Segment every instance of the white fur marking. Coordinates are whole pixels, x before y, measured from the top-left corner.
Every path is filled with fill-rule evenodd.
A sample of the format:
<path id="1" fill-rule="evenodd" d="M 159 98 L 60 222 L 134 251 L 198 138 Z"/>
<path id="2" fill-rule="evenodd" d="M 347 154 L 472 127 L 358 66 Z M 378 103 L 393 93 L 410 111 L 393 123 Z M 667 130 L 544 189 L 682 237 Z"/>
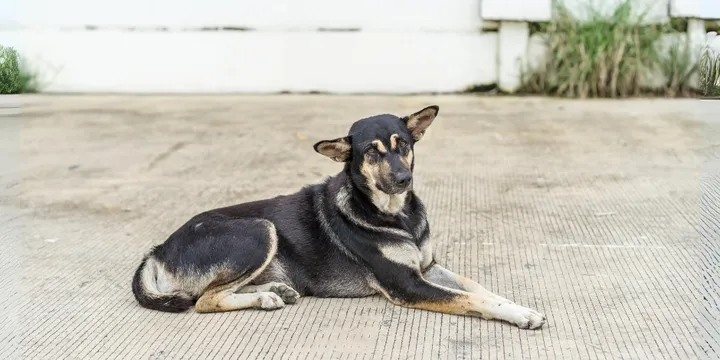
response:
<path id="1" fill-rule="evenodd" d="M 372 188 L 372 200 L 375 206 L 382 211 L 389 214 L 397 214 L 401 212 L 405 205 L 405 201 L 407 194 L 407 192 L 396 194 L 387 194 L 377 189 Z"/>
<path id="2" fill-rule="evenodd" d="M 344 187 L 342 187 L 336 196 L 336 202 L 340 211 L 346 216 L 355 224 L 361 227 L 375 231 L 388 233 L 412 240 L 412 235 L 406 231 L 399 229 L 387 227 L 380 227 L 372 225 L 361 219 L 353 215 L 348 208 L 349 191 Z"/>
<path id="3" fill-rule="evenodd" d="M 423 233 L 426 229 L 428 225 L 426 217 L 422 217 L 419 224 L 418 225 L 414 230 L 414 235 L 417 240 L 421 240 L 421 237 Z"/>
<path id="4" fill-rule="evenodd" d="M 521 327 L 539 328 L 545 322 L 544 316 L 540 313 L 529 308 L 507 301 L 498 301 L 493 299 L 489 301 L 489 309 L 490 314 L 493 318 L 507 321 L 515 324 Z"/>
<path id="5" fill-rule="evenodd" d="M 432 242 L 429 238 L 420 246 L 421 260 L 420 264 L 422 269 L 426 268 L 432 263 L 433 257 L 433 246 Z"/>
<path id="6" fill-rule="evenodd" d="M 146 261 L 144 268 L 141 271 L 141 285 L 144 289 L 147 296 L 156 298 L 165 295 L 170 295 L 177 294 L 181 291 L 180 287 L 172 274 L 168 272 L 164 265 L 151 256 Z"/>
<path id="7" fill-rule="evenodd" d="M 393 243 L 379 246 L 379 249 L 386 258 L 396 263 L 409 266 L 416 269 L 419 269 L 421 256 L 419 249 L 415 245 L 408 242 L 402 242 L 400 243 Z"/>

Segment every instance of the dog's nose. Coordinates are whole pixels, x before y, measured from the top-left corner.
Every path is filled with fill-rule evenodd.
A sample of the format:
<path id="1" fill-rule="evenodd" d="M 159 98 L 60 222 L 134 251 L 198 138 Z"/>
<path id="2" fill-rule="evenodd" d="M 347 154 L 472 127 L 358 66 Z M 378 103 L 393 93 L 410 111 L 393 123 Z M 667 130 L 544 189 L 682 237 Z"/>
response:
<path id="1" fill-rule="evenodd" d="M 397 186 L 402 187 L 406 187 L 410 182 L 412 178 L 412 173 L 408 171 L 404 171 L 406 172 L 402 172 L 395 174 L 394 179 Z"/>

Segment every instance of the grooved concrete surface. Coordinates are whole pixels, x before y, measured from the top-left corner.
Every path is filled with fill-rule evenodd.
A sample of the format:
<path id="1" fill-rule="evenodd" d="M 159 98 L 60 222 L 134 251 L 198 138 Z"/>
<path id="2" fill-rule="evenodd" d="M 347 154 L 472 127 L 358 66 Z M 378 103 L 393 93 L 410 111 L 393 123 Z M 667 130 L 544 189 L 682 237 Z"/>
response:
<path id="1" fill-rule="evenodd" d="M 531 98 L 494 98 L 465 96 L 413 97 L 276 96 L 30 96 L 0 98 L 0 293 L 0 358 L 34 359 L 715 359 L 720 357 L 720 234 L 720 104 L 693 100 L 571 101 Z M 313 152 L 311 145 L 317 140 L 344 135 L 354 119 L 383 112 L 406 114 L 433 103 L 441 105 L 441 115 L 417 148 L 417 192 L 427 204 L 436 246 L 436 259 L 450 269 L 473 278 L 495 292 L 547 314 L 550 323 L 540 331 L 524 331 L 504 323 L 398 308 L 379 297 L 356 299 L 304 299 L 273 313 L 251 310 L 218 314 L 166 314 L 139 308 L 130 291 L 130 279 L 143 253 L 196 213 L 211 208 L 287 193 L 338 171 L 341 166 Z"/>

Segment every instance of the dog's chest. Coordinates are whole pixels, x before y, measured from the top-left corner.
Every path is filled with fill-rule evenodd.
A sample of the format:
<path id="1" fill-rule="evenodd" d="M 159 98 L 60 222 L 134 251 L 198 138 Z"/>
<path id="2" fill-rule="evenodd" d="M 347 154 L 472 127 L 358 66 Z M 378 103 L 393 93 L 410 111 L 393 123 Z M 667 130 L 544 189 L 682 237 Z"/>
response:
<path id="1" fill-rule="evenodd" d="M 433 245 L 431 240 L 428 235 L 428 224 L 425 216 L 405 217 L 401 222 L 407 239 L 401 241 L 398 239 L 380 246 L 380 250 L 384 257 L 394 262 L 416 268 L 425 269 L 433 262 Z"/>
<path id="2" fill-rule="evenodd" d="M 425 269 L 432 263 L 433 257 L 433 253 L 432 242 L 428 239 L 427 239 L 418 246 L 418 245 L 410 241 L 401 241 L 384 244 L 378 247 L 383 257 L 395 263 L 401 264 L 416 269 Z"/>

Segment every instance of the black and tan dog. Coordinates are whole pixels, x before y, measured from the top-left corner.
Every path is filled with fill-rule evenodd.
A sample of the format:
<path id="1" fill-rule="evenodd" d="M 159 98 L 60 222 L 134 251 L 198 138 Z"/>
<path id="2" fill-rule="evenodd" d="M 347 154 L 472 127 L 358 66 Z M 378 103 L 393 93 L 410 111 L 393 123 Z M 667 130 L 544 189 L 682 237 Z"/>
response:
<path id="1" fill-rule="evenodd" d="M 136 272 L 132 284 L 133 294 L 142 306 L 160 311 L 179 312 L 194 306 L 197 312 L 212 312 L 254 308 L 271 310 L 295 303 L 300 296 L 333 297 L 362 297 L 380 293 L 395 305 L 441 312 L 508 321 L 522 328 L 538 329 L 546 322 L 543 315 L 492 293 L 470 279 L 455 274 L 437 264 L 433 258 L 433 247 L 424 206 L 413 191 L 414 147 L 438 114 L 438 106 L 431 106 L 404 118 L 386 114 L 359 120 L 352 125 L 348 136 L 319 142 L 313 146 L 317 152 L 345 165 L 343 171 L 320 184 L 305 187 L 295 194 L 207 211 L 192 218 L 144 258 Z"/>

